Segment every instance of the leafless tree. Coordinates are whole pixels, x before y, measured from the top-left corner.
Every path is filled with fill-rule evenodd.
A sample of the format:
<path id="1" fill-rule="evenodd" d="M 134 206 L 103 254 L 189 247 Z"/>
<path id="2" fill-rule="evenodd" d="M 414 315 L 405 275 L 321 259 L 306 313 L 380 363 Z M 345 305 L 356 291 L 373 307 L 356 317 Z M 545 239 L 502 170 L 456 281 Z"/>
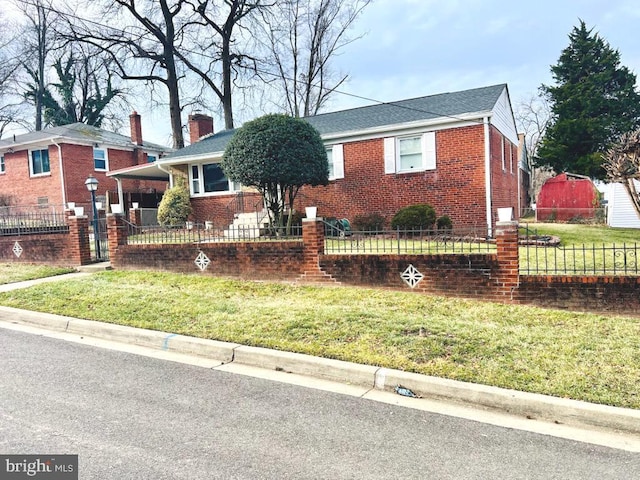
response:
<path id="1" fill-rule="evenodd" d="M 544 96 L 533 95 L 527 99 L 520 101 L 516 106 L 514 114 L 518 127 L 519 131 L 525 134 L 525 140 L 528 153 L 527 163 L 530 173 L 530 197 L 535 200 L 544 182 L 553 175 L 553 171 L 546 167 L 538 166 L 537 156 L 539 148 L 547 128 L 551 122 L 552 116 L 551 110 L 549 105 Z"/>
<path id="2" fill-rule="evenodd" d="M 34 94 L 35 116 L 35 131 L 43 129 L 43 119 L 44 99 L 47 83 L 47 72 L 50 54 L 54 50 L 56 41 L 54 31 L 55 22 L 59 21 L 57 14 L 53 9 L 49 0 L 31 0 L 27 2 L 16 1 L 16 6 L 21 10 L 26 21 L 20 34 L 22 45 L 21 60 L 22 68 L 27 72 Z"/>
<path id="3" fill-rule="evenodd" d="M 355 39 L 348 36 L 348 31 L 363 10 L 372 0 L 283 0 L 277 2 L 272 8 L 265 10 L 255 27 L 259 32 L 260 42 L 267 52 L 265 65 L 261 66 L 264 78 L 275 86 L 277 98 L 283 98 L 277 105 L 295 117 L 314 115 L 320 111 L 334 91 L 347 80 L 347 75 L 336 73 L 332 67 L 332 60 L 343 48 Z"/>
<path id="4" fill-rule="evenodd" d="M 199 23 L 206 30 L 193 30 L 198 34 L 194 42 L 199 51 L 206 53 L 202 57 L 207 58 L 206 62 L 197 62 L 197 56 L 189 55 L 190 52 L 179 50 L 178 55 L 188 68 L 200 78 L 214 93 L 221 103 L 224 115 L 225 129 L 234 128 L 232 93 L 235 85 L 233 80 L 247 70 L 255 71 L 256 58 L 250 53 L 247 43 L 238 40 L 244 38 L 240 29 L 245 28 L 244 21 L 258 11 L 273 7 L 273 3 L 268 4 L 263 0 L 226 0 L 222 1 L 198 0 L 190 4 L 199 17 Z"/>
<path id="5" fill-rule="evenodd" d="M 638 215 L 640 216 L 640 196 L 635 185 L 635 180 L 640 180 L 640 129 L 623 135 L 620 140 L 607 151 L 603 165 L 604 168 L 607 173 L 607 179 L 613 182 L 617 182 L 622 183 L 626 190 Z"/>

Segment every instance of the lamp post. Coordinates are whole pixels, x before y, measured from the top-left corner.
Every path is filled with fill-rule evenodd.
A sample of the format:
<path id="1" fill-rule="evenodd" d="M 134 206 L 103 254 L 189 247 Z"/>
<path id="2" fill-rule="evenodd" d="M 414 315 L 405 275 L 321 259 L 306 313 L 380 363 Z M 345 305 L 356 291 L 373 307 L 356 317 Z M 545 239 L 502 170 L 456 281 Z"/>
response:
<path id="1" fill-rule="evenodd" d="M 85 180 L 85 185 L 91 193 L 92 202 L 93 218 L 94 244 L 95 246 L 96 258 L 99 259 L 101 258 L 100 250 L 99 233 L 99 224 L 95 193 L 98 187 L 98 180 L 91 175 Z"/>

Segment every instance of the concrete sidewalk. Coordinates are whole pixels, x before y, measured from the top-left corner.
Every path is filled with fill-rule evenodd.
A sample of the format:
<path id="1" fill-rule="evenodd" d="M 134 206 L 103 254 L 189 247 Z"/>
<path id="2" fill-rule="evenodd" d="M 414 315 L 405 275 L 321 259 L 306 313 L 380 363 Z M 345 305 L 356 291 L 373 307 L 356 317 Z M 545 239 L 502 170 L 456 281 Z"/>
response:
<path id="1" fill-rule="evenodd" d="M 88 337 L 186 355 L 194 355 L 224 364 L 241 365 L 311 377 L 379 391 L 393 391 L 399 384 L 426 399 L 451 402 L 461 405 L 514 415 L 523 419 L 537 420 L 581 428 L 595 428 L 623 434 L 640 435 L 640 410 L 614 407 L 445 379 L 395 370 L 293 353 L 197 338 L 174 334 L 17 309 L 0 306 L 0 323 L 29 326 L 84 337 Z M 57 281 L 91 275 L 85 271 L 55 277 L 0 286 L 0 292 L 26 287 L 49 281 Z"/>

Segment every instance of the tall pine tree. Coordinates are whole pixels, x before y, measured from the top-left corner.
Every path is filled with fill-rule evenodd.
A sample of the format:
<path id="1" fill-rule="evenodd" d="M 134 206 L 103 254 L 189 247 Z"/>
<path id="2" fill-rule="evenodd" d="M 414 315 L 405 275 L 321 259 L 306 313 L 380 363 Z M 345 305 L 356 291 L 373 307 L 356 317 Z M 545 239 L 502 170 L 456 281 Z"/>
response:
<path id="1" fill-rule="evenodd" d="M 593 178 L 603 179 L 607 175 L 602 166 L 603 155 L 611 143 L 619 139 L 622 134 L 640 126 L 640 96 L 635 89 L 636 77 L 628 68 L 620 65 L 620 54 L 581 20 L 579 26 L 574 28 L 569 35 L 570 43 L 562 52 L 557 64 L 550 67 L 556 86 L 541 85 L 541 90 L 550 102 L 553 116 L 551 125 L 547 129 L 539 151 L 538 165 L 552 167 L 557 173 L 568 172 L 586 175 Z"/>

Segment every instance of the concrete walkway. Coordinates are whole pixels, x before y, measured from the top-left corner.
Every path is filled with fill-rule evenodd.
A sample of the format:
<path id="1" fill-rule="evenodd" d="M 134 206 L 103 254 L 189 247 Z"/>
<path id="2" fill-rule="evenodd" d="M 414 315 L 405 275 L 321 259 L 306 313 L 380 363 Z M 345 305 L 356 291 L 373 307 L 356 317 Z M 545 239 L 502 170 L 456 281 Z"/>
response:
<path id="1" fill-rule="evenodd" d="M 620 408 L 445 379 L 395 370 L 237 344 L 203 339 L 163 332 L 135 328 L 0 306 L 0 327 L 13 329 L 17 325 L 70 335 L 69 339 L 87 337 L 181 355 L 197 356 L 225 367 L 236 365 L 318 379 L 322 381 L 337 382 L 349 387 L 361 388 L 362 392 L 377 391 L 393 392 L 399 384 L 421 398 L 398 397 L 406 407 L 423 399 L 429 401 L 444 401 L 464 407 L 478 408 L 487 411 L 514 416 L 529 423 L 536 421 L 579 428 L 600 430 L 609 435 L 622 435 L 624 448 L 640 452 L 640 410 Z M 0 286 L 0 292 L 23 288 L 42 283 L 83 277 L 92 274 L 87 271 Z M 104 265 L 96 270 L 105 270 Z"/>

